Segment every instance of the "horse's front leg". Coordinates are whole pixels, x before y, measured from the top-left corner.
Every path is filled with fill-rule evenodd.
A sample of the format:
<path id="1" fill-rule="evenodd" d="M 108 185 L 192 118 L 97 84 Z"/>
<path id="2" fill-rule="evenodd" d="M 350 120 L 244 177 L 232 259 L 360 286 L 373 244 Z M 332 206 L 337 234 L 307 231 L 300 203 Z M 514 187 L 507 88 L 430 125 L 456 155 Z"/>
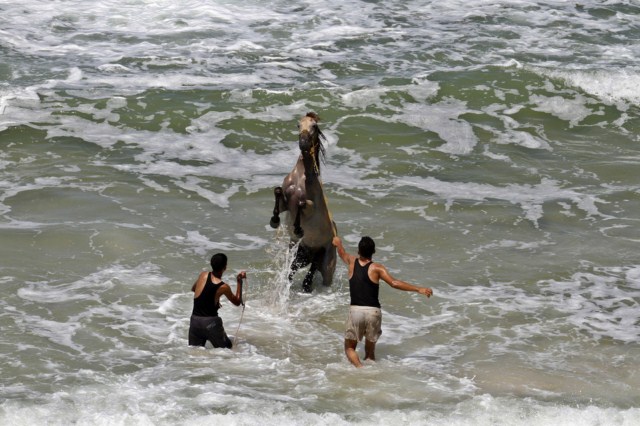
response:
<path id="1" fill-rule="evenodd" d="M 275 201 L 275 205 L 273 211 L 273 215 L 270 221 L 270 226 L 275 229 L 279 227 L 280 221 L 279 215 L 280 213 L 280 206 L 283 200 L 283 191 L 281 187 L 276 187 L 274 190 Z"/>
<path id="2" fill-rule="evenodd" d="M 297 212 L 296 210 L 296 215 L 293 226 L 294 226 L 294 234 L 297 238 L 301 239 L 304 235 L 304 232 L 301 226 L 301 216 L 303 208 L 306 206 L 306 202 L 304 200 L 300 200 L 298 203 Z"/>

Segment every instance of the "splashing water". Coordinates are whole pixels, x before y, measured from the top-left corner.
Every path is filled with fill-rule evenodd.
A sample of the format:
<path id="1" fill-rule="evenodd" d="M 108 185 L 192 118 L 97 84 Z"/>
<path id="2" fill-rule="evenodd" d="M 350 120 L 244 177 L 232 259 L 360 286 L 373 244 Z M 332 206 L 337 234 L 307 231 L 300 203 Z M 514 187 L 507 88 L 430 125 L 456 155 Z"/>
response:
<path id="1" fill-rule="evenodd" d="M 279 313 L 285 313 L 288 309 L 291 284 L 288 278 L 291 264 L 296 255 L 299 246 L 299 242 L 289 248 L 289 237 L 283 227 L 281 227 L 277 229 L 272 245 L 267 246 L 266 251 L 273 259 L 273 268 L 270 272 L 271 276 L 268 280 L 270 290 L 266 298 L 266 305 L 270 308 Z"/>
<path id="2" fill-rule="evenodd" d="M 26 0 L 0 1 L 0 193 L 0 424 L 282 424 L 546 425 L 639 424 L 640 267 L 637 254 L 639 210 L 640 62 L 636 44 L 639 8 L 634 1 L 502 1 L 480 2 L 417 0 L 290 2 L 98 0 L 94 2 Z M 360 236 L 370 234 L 378 244 L 376 258 L 402 280 L 435 287 L 431 300 L 382 286 L 383 333 L 376 349 L 377 363 L 357 372 L 344 357 L 343 338 L 349 298 L 346 266 L 337 267 L 333 287 L 301 293 L 298 276 L 288 282 L 289 267 L 298 247 L 290 247 L 285 227 L 275 232 L 264 223 L 273 205 L 273 190 L 299 155 L 294 126 L 301 113 L 319 112 L 328 141 L 323 183 L 342 237 L 352 253 Z M 215 250 L 230 253 L 230 268 L 247 268 L 246 311 L 226 304 L 222 314 L 229 334 L 240 331 L 237 352 L 187 347 L 194 273 Z"/>

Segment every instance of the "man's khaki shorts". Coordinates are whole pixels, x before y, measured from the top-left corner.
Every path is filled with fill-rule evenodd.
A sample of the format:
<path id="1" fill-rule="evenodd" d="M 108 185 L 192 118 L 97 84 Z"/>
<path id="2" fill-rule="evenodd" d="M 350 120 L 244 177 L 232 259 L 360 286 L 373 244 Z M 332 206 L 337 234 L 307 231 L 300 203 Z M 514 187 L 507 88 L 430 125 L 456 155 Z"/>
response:
<path id="1" fill-rule="evenodd" d="M 382 333 L 381 326 L 382 314 L 380 308 L 363 306 L 350 306 L 349 311 L 349 315 L 346 322 L 345 340 L 361 341 L 364 336 L 368 342 L 376 342 Z"/>

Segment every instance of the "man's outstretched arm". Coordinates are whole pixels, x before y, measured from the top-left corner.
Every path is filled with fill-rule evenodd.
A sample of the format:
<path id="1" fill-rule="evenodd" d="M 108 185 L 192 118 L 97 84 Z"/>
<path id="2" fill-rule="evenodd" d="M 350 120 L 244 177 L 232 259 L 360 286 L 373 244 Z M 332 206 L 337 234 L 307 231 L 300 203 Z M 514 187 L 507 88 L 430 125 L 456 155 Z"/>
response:
<path id="1" fill-rule="evenodd" d="M 429 297 L 433 294 L 432 288 L 416 286 L 395 278 L 390 275 L 386 268 L 382 265 L 376 263 L 376 272 L 378 272 L 380 278 L 392 287 L 399 290 L 417 292 L 426 296 Z"/>

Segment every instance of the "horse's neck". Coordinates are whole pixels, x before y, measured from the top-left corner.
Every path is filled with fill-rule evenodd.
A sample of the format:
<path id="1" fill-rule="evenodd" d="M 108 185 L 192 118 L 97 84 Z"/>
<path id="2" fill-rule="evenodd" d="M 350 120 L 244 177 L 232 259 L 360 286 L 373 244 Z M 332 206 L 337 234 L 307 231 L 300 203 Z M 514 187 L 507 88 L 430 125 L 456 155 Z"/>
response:
<path id="1" fill-rule="evenodd" d="M 309 158 L 301 156 L 300 160 L 304 169 L 304 172 L 307 183 L 312 182 L 314 183 L 319 180 L 320 174 L 320 170 L 319 165 L 315 162 L 313 158 Z"/>

